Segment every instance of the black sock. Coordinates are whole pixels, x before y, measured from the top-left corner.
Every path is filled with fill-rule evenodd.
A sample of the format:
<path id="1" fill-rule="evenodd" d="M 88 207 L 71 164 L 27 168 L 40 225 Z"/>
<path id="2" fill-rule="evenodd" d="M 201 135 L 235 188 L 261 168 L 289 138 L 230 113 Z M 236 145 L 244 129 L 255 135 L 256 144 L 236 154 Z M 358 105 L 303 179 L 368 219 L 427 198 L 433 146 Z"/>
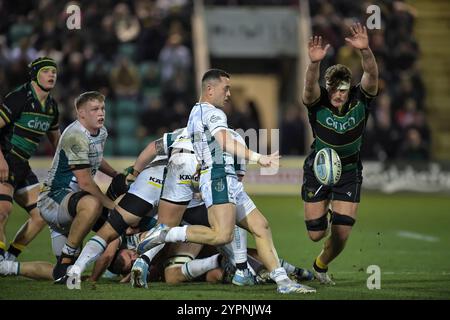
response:
<path id="1" fill-rule="evenodd" d="M 140 256 L 140 258 L 141 258 L 146 262 L 149 267 L 151 266 L 151 262 L 149 257 L 143 254 L 143 255 Z"/>
<path id="2" fill-rule="evenodd" d="M 243 270 L 247 269 L 247 262 L 243 262 L 245 263 L 236 263 L 236 266 L 238 270 Z"/>
<path id="3" fill-rule="evenodd" d="M 11 254 L 15 256 L 16 258 L 20 255 L 22 251 L 11 245 L 10 245 L 7 251 Z"/>

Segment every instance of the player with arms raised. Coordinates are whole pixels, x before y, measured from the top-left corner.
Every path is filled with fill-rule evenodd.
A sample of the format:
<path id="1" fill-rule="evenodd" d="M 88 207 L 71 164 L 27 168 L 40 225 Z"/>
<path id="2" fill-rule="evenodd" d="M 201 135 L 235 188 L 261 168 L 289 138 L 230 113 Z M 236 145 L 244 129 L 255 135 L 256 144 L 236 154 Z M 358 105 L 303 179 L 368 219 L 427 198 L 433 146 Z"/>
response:
<path id="1" fill-rule="evenodd" d="M 369 41 L 366 28 L 357 23 L 351 27 L 351 37 L 344 39 L 353 47 L 360 50 L 362 58 L 363 75 L 360 84 L 351 87 L 351 71 L 344 65 L 334 65 L 328 68 L 325 74 L 326 88 L 320 87 L 319 82 L 320 61 L 326 56 L 329 45 L 322 47 L 322 38 L 315 36 L 310 39 L 308 45 L 309 57 L 311 61 L 307 69 L 303 97 L 303 102 L 308 110 L 308 115 L 314 138 L 311 154 L 306 158 L 304 166 L 304 177 L 302 189 L 302 197 L 305 203 L 305 221 L 309 236 L 314 241 L 319 241 L 327 235 L 328 225 L 328 207 L 331 201 L 332 210 L 331 221 L 332 225 L 330 237 L 326 240 L 322 251 L 316 259 L 313 265 L 316 278 L 322 283 L 334 285 L 327 273 L 329 263 L 335 259 L 343 249 L 355 222 L 358 206 L 362 181 L 362 166 L 360 158 L 360 150 L 363 136 L 370 109 L 369 104 L 378 91 L 378 68 L 373 54 L 369 47 Z M 342 175 L 340 180 L 336 185 L 329 187 L 320 185 L 314 176 L 312 167 L 316 151 L 326 147 L 334 149 L 342 160 Z"/>

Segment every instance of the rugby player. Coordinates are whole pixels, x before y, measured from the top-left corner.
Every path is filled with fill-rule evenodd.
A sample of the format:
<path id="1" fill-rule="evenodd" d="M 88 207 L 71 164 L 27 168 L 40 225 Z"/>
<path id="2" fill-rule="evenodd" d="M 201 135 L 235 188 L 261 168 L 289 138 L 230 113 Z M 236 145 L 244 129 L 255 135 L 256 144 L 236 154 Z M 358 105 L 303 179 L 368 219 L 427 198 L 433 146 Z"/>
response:
<path id="1" fill-rule="evenodd" d="M 236 204 L 237 198 L 241 191 L 234 167 L 233 157 L 254 161 L 264 167 L 268 167 L 278 164 L 278 152 L 267 156 L 256 153 L 250 150 L 243 144 L 234 139 L 228 128 L 226 115 L 221 109 L 231 96 L 230 88 L 230 75 L 224 71 L 217 69 L 211 69 L 202 76 L 202 90 L 200 101 L 193 108 L 189 117 L 187 129 L 194 148 L 195 155 L 201 166 L 200 189 L 202 197 L 208 210 L 208 217 L 211 227 L 196 225 L 170 228 L 164 224 L 160 224 L 142 241 L 142 246 L 148 250 L 165 242 L 192 242 L 217 246 L 229 243 L 233 240 L 236 217 Z M 281 269 L 273 244 L 271 233 L 266 218 L 257 209 L 237 223 L 254 235 L 257 249 L 266 267 L 270 270 L 272 279 L 278 284 L 278 292 L 283 293 L 290 293 L 297 292 L 304 293 L 315 292 L 315 290 L 291 281 L 282 267 Z"/>
<path id="2" fill-rule="evenodd" d="M 49 174 L 39 195 L 38 206 L 42 216 L 54 232 L 63 235 L 67 234 L 67 238 L 61 250 L 61 254 L 53 271 L 54 280 L 57 284 L 65 274 L 68 266 L 73 264 L 75 256 L 84 238 L 91 229 L 104 209 L 114 209 L 114 202 L 104 194 L 94 180 L 95 173 L 99 170 L 112 178 L 119 174 L 103 159 L 103 152 L 108 133 L 104 126 L 105 116 L 105 98 L 100 92 L 92 91 L 81 94 L 75 101 L 75 106 L 77 114 L 77 119 L 65 129 L 59 141 Z"/>
<path id="3" fill-rule="evenodd" d="M 313 263 L 314 272 L 317 279 L 323 284 L 335 285 L 334 281 L 327 275 L 328 266 L 342 251 L 350 234 L 356 218 L 362 181 L 362 165 L 360 157 L 360 151 L 366 124 L 370 111 L 370 102 L 378 93 L 378 70 L 375 58 L 369 47 L 369 41 L 366 28 L 357 23 L 350 28 L 351 36 L 345 39 L 347 43 L 360 51 L 362 58 L 363 75 L 360 83 L 355 86 L 350 85 L 352 78 L 350 69 L 343 65 L 334 65 L 328 68 L 325 73 L 326 88 L 320 87 L 319 82 L 320 61 L 326 56 L 329 45 L 323 46 L 321 37 L 314 36 L 309 40 L 308 47 L 310 62 L 307 69 L 302 99 L 308 110 L 308 115 L 314 138 L 311 152 L 304 162 L 304 178 L 302 188 L 302 197 L 304 201 L 305 221 L 309 237 L 314 241 L 318 241 L 327 236 L 328 224 L 328 208 L 330 204 L 332 209 L 331 220 L 331 234 L 325 241 L 323 249 Z M 317 151 L 326 147 L 334 149 L 342 160 L 342 176 L 336 185 L 329 187 L 321 185 L 314 176 L 313 169 L 313 162 Z"/>
<path id="4" fill-rule="evenodd" d="M 46 134 L 52 146 L 56 149 L 60 135 L 58 119 L 59 115 L 57 103 L 50 94 L 56 83 L 57 75 L 57 65 L 53 59 L 46 57 L 40 57 L 29 64 L 29 72 L 31 80 L 6 95 L 0 107 L 0 247 L 0 259 L 15 260 L 24 249 L 36 236 L 46 224 L 40 215 L 36 205 L 39 192 L 39 181 L 30 167 L 28 160 L 35 152 L 43 136 Z M 6 243 L 5 228 L 8 217 L 12 209 L 13 199 L 28 212 L 29 218 L 18 231 L 6 252 Z"/>

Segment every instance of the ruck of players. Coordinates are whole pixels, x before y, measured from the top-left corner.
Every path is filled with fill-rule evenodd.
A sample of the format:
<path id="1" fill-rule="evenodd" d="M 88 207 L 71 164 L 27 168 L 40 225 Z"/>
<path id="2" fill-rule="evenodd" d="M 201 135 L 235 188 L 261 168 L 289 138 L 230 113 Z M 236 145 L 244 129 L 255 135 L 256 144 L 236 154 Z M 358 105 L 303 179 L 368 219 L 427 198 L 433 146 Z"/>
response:
<path id="1" fill-rule="evenodd" d="M 170 284 L 195 281 L 228 283 L 232 286 L 249 286 L 272 285 L 279 294 L 314 294 L 328 286 L 339 285 L 339 278 L 333 278 L 329 271 L 345 247 L 357 218 L 358 206 L 361 197 L 362 169 L 360 153 L 371 103 L 378 93 L 378 71 L 365 26 L 357 23 L 350 27 L 346 43 L 360 54 L 363 71 L 362 79 L 353 79 L 349 67 L 339 64 L 331 66 L 321 76 L 320 65 L 330 47 L 322 37 L 313 35 L 307 44 L 309 60 L 301 100 L 306 108 L 314 139 L 303 166 L 304 177 L 300 192 L 304 207 L 304 233 L 314 242 L 323 241 L 323 250 L 297 266 L 279 256 L 280 249 L 273 237 L 274 229 L 246 191 L 245 178 L 249 162 L 264 168 L 278 168 L 281 156 L 276 149 L 270 154 L 262 154 L 248 148 L 245 141 L 230 125 L 223 109 L 228 103 L 233 93 L 233 76 L 224 70 L 212 68 L 202 75 L 199 98 L 180 128 L 163 134 L 148 144 L 128 168 L 113 168 L 103 156 L 108 136 L 108 97 L 97 91 L 79 92 L 73 104 L 76 119 L 60 134 L 58 103 L 51 95 L 59 70 L 57 64 L 52 58 L 42 57 L 29 64 L 29 81 L 4 97 L 0 106 L 1 151 L 0 156 L 0 276 L 17 276 L 50 281 L 56 285 L 69 286 L 75 281 L 97 282 L 104 275 L 113 276 L 139 290 L 151 290 L 152 282 L 161 281 Z M 50 242 L 55 261 L 22 261 L 20 254 L 45 226 L 50 227 Z M 45 180 L 39 182 L 28 161 L 45 135 L 49 138 L 54 151 L 53 160 Z M 12 214 L 13 200 L 30 214 L 8 246 L 5 232 L 7 217 Z M 107 189 L 103 191 L 95 178 L 98 171 L 112 179 Z M 254 247 L 247 246 L 247 236 L 254 238 Z M 322 180 L 318 178 L 328 174 L 334 179 Z M 302 250 L 301 239 L 295 246 Z M 318 85 L 322 76 L 325 86 Z"/>

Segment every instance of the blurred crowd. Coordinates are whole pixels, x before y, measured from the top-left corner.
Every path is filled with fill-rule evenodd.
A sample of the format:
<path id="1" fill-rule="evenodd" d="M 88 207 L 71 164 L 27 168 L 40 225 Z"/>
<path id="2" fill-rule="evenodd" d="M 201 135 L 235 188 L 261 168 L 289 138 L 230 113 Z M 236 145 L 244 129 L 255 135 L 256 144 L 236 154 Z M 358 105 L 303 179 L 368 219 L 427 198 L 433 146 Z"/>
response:
<path id="1" fill-rule="evenodd" d="M 370 46 L 377 60 L 380 76 L 378 97 L 372 102 L 372 115 L 368 121 L 362 153 L 363 159 L 391 160 L 395 159 L 426 160 L 430 159 L 430 146 L 431 140 L 430 131 L 426 121 L 425 90 L 418 64 L 419 48 L 413 33 L 413 27 L 416 13 L 414 8 L 401 1 L 388 0 L 369 2 L 357 2 L 349 0 L 310 0 L 313 34 L 322 36 L 331 46 L 328 56 L 321 65 L 321 75 L 331 65 L 338 63 L 348 66 L 352 71 L 354 84 L 360 81 L 362 74 L 360 54 L 344 43 L 345 36 L 349 35 L 348 27 L 355 21 L 364 22 L 370 16 L 366 12 L 366 8 L 373 3 L 381 8 L 381 30 L 369 30 Z M 287 108 L 282 121 L 281 132 L 288 136 L 296 135 L 296 139 L 284 139 L 284 153 L 303 153 L 307 146 L 296 144 L 291 140 L 299 141 L 309 127 L 305 111 L 294 105 Z M 303 125 L 297 128 L 294 124 L 303 120 Z"/>
<path id="2" fill-rule="evenodd" d="M 107 145 L 107 153 L 115 155 L 136 155 L 145 143 L 167 131 L 185 125 L 190 108 L 196 99 L 191 37 L 192 0 L 133 0 L 125 1 L 99 0 L 95 1 L 83 0 L 75 2 L 82 8 L 81 30 L 69 30 L 66 26 L 67 16 L 65 9 L 70 2 L 51 0 L 36 0 L 15 2 L 0 0 L 0 93 L 2 97 L 16 86 L 28 81 L 27 63 L 40 56 L 50 56 L 58 62 L 59 70 L 57 85 L 52 94 L 59 103 L 62 130 L 74 119 L 73 101 L 82 91 L 99 90 L 107 96 L 107 125 L 112 142 Z M 364 158 L 381 160 L 401 158 L 412 159 L 429 159 L 430 135 L 426 120 L 424 104 L 425 91 L 417 62 L 419 49 L 413 34 L 415 10 L 401 1 L 374 1 L 381 7 L 382 30 L 370 30 L 371 47 L 376 57 L 380 72 L 380 93 L 373 105 L 373 115 L 368 124 L 363 153 Z M 344 39 L 353 20 L 365 21 L 368 16 L 365 11 L 369 3 L 346 0 L 310 0 L 313 33 L 323 36 L 333 47 L 322 65 L 322 72 L 332 64 L 341 63 L 350 67 L 355 81 L 359 80 L 362 72 L 359 54 L 346 45 Z M 304 108 L 297 103 L 286 108 L 280 120 L 283 154 L 305 154 L 310 147 L 304 143 L 305 130 L 310 130 Z M 246 101 L 241 106 L 234 104 L 228 112 L 230 122 L 234 127 L 244 129 L 260 127 L 257 109 L 253 101 Z M 205 4 L 238 5 L 242 4 L 289 5 L 298 6 L 298 1 L 205 0 Z M 48 144 L 41 144 L 40 154 L 51 154 Z"/>
<path id="3" fill-rule="evenodd" d="M 21 1 L 17 3 L 0 0 L 0 93 L 2 97 L 15 87 L 29 80 L 27 68 L 28 63 L 39 56 L 50 56 L 57 61 L 59 68 L 57 84 L 52 94 L 59 103 L 62 130 L 75 118 L 73 103 L 76 96 L 85 91 L 98 90 L 106 95 L 107 114 L 106 123 L 111 137 L 106 147 L 110 154 L 123 155 L 135 155 L 141 147 L 136 141 L 143 141 L 184 125 L 190 107 L 195 100 L 190 29 L 191 3 L 186 0 L 169 1 L 159 0 L 151 1 L 145 0 L 123 1 L 101 0 L 95 1 L 83 0 L 75 2 L 81 9 L 81 30 L 69 30 L 66 25 L 68 15 L 64 10 L 71 2 L 48 0 Z M 51 150 L 39 150 L 41 154 L 51 154 Z"/>

